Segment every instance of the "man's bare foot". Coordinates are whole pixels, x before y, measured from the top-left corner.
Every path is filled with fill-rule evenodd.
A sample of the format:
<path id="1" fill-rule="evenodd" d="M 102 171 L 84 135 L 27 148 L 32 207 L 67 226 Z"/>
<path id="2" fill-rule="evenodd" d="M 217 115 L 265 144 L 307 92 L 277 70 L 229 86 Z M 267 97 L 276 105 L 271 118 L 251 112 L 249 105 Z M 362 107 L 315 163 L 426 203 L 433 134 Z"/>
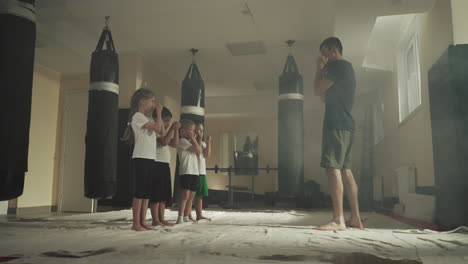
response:
<path id="1" fill-rule="evenodd" d="M 162 220 L 161 223 L 165 226 L 173 226 L 176 225 L 172 223 L 165 220 Z"/>
<path id="2" fill-rule="evenodd" d="M 150 226 L 147 225 L 142 223 L 141 226 L 147 230 L 156 230 Z"/>
<path id="3" fill-rule="evenodd" d="M 203 216 L 199 216 L 201 217 L 197 217 L 197 221 L 202 220 L 206 220 L 211 221 L 211 219 Z"/>
<path id="4" fill-rule="evenodd" d="M 346 221 L 346 226 L 353 228 L 362 229 L 364 228 L 364 227 L 360 219 L 352 218 Z"/>
<path id="5" fill-rule="evenodd" d="M 132 225 L 132 228 L 131 229 L 135 231 L 146 231 L 148 230 L 139 225 Z"/>
<path id="6" fill-rule="evenodd" d="M 163 223 L 159 221 L 154 221 L 153 219 L 152 226 L 164 226 L 164 224 Z"/>
<path id="7" fill-rule="evenodd" d="M 339 231 L 343 231 L 347 230 L 346 227 L 347 226 L 343 223 L 340 224 L 333 221 L 329 223 L 321 226 L 317 228 L 313 228 L 317 230 L 328 231 L 335 231 L 335 230 Z"/>

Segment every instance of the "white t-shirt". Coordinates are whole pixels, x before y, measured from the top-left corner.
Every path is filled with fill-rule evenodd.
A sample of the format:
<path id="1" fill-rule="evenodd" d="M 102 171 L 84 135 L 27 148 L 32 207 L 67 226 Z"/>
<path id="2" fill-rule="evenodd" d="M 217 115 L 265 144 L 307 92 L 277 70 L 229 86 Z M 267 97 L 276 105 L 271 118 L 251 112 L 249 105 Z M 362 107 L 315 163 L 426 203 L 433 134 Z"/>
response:
<path id="1" fill-rule="evenodd" d="M 164 163 L 170 163 L 171 157 L 170 148 L 168 145 L 164 146 L 158 144 L 156 148 L 156 161 Z"/>
<path id="2" fill-rule="evenodd" d="M 206 148 L 206 143 L 204 142 L 202 142 L 202 153 L 200 154 L 198 158 L 199 162 L 199 174 L 202 175 L 206 175 L 206 161 L 204 155 L 204 151 Z"/>
<path id="3" fill-rule="evenodd" d="M 192 145 L 187 139 L 183 138 L 181 138 L 177 147 L 177 150 L 180 164 L 179 171 L 179 175 L 199 175 L 199 163 L 198 158 L 196 154 L 187 150 L 187 149 L 191 147 Z"/>
<path id="4" fill-rule="evenodd" d="M 135 139 L 135 143 L 132 158 L 141 158 L 155 160 L 156 158 L 156 133 L 144 127 L 145 124 L 149 122 L 154 122 L 152 118 L 150 118 L 139 112 L 137 112 L 132 116 L 131 126 L 134 133 Z"/>

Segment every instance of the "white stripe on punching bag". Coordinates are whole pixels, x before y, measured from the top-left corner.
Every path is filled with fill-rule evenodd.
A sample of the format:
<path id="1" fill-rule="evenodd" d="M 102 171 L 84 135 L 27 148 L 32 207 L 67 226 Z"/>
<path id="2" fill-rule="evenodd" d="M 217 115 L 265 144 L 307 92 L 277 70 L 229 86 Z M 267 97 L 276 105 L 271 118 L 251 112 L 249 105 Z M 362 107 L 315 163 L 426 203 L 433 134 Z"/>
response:
<path id="1" fill-rule="evenodd" d="M 119 93 L 119 85 L 111 82 L 91 82 L 90 85 L 89 91 L 95 91 L 93 90 L 102 91 L 107 91 L 112 92 L 118 95 Z"/>
<path id="2" fill-rule="evenodd" d="M 200 116 L 204 116 L 205 114 L 205 109 L 203 107 L 195 106 L 182 106 L 181 109 L 181 113 L 184 114 L 192 114 Z"/>
<path id="3" fill-rule="evenodd" d="M 31 21 L 35 23 L 36 21 L 36 9 L 34 5 L 16 0 L 0 0 L 0 14 L 9 14 L 21 17 Z"/>
<path id="4" fill-rule="evenodd" d="M 297 93 L 286 93 L 284 94 L 280 94 L 279 96 L 279 100 L 285 100 L 289 99 L 298 100 L 304 100 L 304 95 Z"/>

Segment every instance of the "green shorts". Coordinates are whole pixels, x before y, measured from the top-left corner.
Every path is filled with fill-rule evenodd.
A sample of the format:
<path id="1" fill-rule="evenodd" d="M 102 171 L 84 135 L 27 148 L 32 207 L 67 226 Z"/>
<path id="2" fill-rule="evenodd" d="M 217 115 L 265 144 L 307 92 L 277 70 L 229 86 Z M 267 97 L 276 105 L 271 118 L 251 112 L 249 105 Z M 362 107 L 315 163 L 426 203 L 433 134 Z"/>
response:
<path id="1" fill-rule="evenodd" d="M 344 130 L 328 129 L 324 128 L 322 138 L 322 153 L 320 166 L 323 168 L 348 169 L 351 169 L 352 164 L 351 155 L 351 148 L 353 143 L 354 131 Z"/>
<path id="2" fill-rule="evenodd" d="M 198 188 L 195 193 L 195 196 L 207 197 L 208 195 L 208 187 L 207 182 L 206 175 L 199 175 L 199 183 Z"/>

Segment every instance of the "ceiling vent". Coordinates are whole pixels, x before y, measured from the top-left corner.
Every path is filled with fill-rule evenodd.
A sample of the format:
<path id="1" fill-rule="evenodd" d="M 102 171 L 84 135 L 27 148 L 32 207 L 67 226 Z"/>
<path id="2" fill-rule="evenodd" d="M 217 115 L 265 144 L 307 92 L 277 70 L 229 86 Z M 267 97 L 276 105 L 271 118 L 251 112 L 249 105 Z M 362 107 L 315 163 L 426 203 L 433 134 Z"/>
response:
<path id="1" fill-rule="evenodd" d="M 230 43 L 226 44 L 227 49 L 229 50 L 233 57 L 234 56 L 257 55 L 262 54 L 266 54 L 266 47 L 264 42 L 260 41 L 256 41 L 252 42 L 246 42 Z"/>

